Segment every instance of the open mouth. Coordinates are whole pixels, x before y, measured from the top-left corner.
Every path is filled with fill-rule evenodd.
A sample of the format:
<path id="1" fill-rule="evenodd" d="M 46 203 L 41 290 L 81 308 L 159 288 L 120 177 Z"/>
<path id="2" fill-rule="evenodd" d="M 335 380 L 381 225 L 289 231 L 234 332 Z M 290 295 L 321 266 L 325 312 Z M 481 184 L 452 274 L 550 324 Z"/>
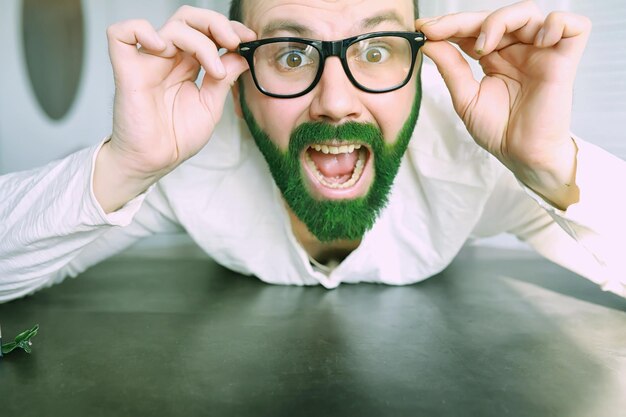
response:
<path id="1" fill-rule="evenodd" d="M 333 143 L 315 144 L 311 145 L 303 152 L 304 166 L 311 183 L 321 196 L 327 198 L 339 197 L 346 198 L 352 198 L 363 194 L 367 189 L 367 179 L 372 177 L 371 173 L 372 169 L 369 162 L 371 153 L 367 145 L 359 143 Z"/>

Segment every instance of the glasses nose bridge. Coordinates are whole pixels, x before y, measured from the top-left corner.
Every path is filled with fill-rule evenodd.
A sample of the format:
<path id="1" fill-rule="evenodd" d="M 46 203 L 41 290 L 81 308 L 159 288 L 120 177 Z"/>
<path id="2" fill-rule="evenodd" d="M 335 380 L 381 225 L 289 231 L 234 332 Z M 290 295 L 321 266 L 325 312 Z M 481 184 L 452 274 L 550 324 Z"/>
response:
<path id="1" fill-rule="evenodd" d="M 345 41 L 340 40 L 336 41 L 322 41 L 322 53 L 325 59 L 332 56 L 335 56 L 341 59 L 343 59 L 345 55 L 344 42 Z"/>
<path id="2" fill-rule="evenodd" d="M 321 44 L 322 56 L 322 60 L 320 63 L 320 73 L 319 77 L 321 78 L 323 72 L 326 66 L 326 60 L 331 57 L 336 57 L 340 60 L 341 66 L 345 72 L 347 77 L 350 81 L 353 84 L 360 88 L 354 81 L 350 73 L 346 59 L 346 51 L 349 45 L 346 44 L 345 40 L 339 40 L 335 41 L 322 41 Z"/>

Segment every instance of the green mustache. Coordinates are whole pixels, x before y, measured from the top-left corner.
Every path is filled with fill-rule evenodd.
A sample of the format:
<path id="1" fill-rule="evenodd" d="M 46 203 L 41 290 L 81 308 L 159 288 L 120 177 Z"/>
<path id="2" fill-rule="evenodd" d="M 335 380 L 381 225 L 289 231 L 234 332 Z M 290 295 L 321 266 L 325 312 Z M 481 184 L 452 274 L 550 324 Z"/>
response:
<path id="1" fill-rule="evenodd" d="M 288 152 L 292 158 L 297 158 L 303 150 L 314 144 L 320 144 L 329 143 L 335 140 L 342 142 L 356 142 L 369 145 L 374 152 L 380 151 L 384 148 L 385 144 L 382 132 L 378 128 L 371 124 L 353 122 L 349 122 L 336 126 L 323 122 L 307 122 L 298 126 L 292 133 L 290 139 Z"/>

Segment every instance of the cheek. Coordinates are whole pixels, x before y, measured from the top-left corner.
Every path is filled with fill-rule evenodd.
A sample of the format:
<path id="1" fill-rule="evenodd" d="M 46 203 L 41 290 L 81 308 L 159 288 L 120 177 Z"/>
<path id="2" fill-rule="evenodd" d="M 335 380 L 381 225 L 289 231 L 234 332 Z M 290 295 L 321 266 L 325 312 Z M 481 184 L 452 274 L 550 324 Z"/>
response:
<path id="1" fill-rule="evenodd" d="M 369 107 L 380 128 L 387 143 L 394 143 L 406 121 L 409 117 L 415 97 L 416 91 L 415 82 L 411 82 L 404 87 L 391 93 L 374 95 L 373 103 Z"/>
<path id="2" fill-rule="evenodd" d="M 266 96 L 258 91 L 251 80 L 245 82 L 245 91 L 247 104 L 260 127 L 266 132 L 274 144 L 282 151 L 287 151 L 291 133 L 302 121 L 301 119 L 306 112 L 308 105 L 304 97 L 286 100 L 284 99 L 277 99 Z"/>

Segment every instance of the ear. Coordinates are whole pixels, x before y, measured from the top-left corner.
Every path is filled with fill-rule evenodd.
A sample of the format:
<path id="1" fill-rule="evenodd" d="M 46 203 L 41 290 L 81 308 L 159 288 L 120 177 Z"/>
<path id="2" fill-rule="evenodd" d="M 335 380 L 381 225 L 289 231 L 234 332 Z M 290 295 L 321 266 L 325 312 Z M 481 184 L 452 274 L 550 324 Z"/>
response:
<path id="1" fill-rule="evenodd" d="M 233 85 L 231 88 L 231 91 L 233 98 L 235 114 L 241 119 L 243 119 L 243 114 L 240 101 L 240 80 L 237 80 Z"/>

